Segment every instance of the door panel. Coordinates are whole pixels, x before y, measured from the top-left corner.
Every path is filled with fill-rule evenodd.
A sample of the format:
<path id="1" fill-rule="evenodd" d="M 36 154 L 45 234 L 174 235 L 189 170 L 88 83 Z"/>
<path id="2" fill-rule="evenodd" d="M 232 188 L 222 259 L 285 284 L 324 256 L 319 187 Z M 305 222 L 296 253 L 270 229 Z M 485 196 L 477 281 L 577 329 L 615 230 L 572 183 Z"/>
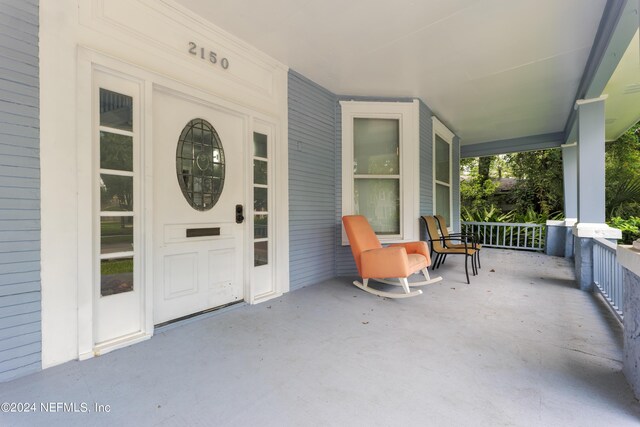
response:
<path id="1" fill-rule="evenodd" d="M 235 224 L 235 207 L 239 204 L 244 205 L 245 183 L 244 149 L 246 138 L 246 117 L 161 89 L 156 89 L 153 94 L 154 150 L 153 166 L 154 200 L 153 212 L 154 224 L 154 269 L 155 273 L 154 294 L 154 324 L 160 323 L 243 299 L 244 295 L 243 258 L 244 224 Z M 224 168 L 224 186 L 219 198 L 213 207 L 207 210 L 198 210 L 192 206 L 183 193 L 178 179 L 187 179 L 176 170 L 176 155 L 179 138 L 184 138 L 186 125 L 195 119 L 201 119 L 209 123 L 218 135 L 223 150 Z M 188 179 L 200 180 L 197 185 L 202 185 L 204 179 L 196 176 L 198 169 L 203 170 L 209 167 L 209 159 L 194 155 L 194 161 Z M 182 174 L 187 169 L 181 159 Z M 206 196 L 195 196 L 202 199 Z"/>

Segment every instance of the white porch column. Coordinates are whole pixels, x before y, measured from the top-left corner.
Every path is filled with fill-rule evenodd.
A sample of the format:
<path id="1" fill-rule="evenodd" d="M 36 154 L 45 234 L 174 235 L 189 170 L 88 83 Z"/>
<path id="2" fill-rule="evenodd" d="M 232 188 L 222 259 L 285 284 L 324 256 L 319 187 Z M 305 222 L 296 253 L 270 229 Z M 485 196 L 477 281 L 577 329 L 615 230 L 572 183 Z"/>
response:
<path id="1" fill-rule="evenodd" d="M 605 118 L 604 111 L 606 95 L 595 99 L 578 100 L 575 107 L 578 112 L 577 177 L 577 222 L 573 229 L 575 257 L 576 278 L 581 289 L 590 292 L 593 288 L 593 247 L 592 239 L 596 237 L 611 239 L 617 239 L 621 237 L 621 230 L 614 229 L 605 224 Z"/>
<path id="2" fill-rule="evenodd" d="M 578 156 L 577 141 L 572 143 L 561 145 L 562 150 L 563 168 L 564 202 L 564 208 L 565 220 L 560 224 L 554 227 L 550 220 L 547 223 L 548 233 L 555 232 L 557 241 L 555 251 L 555 255 L 569 258 L 574 256 L 574 249 L 573 226 L 577 223 L 578 211 Z"/>

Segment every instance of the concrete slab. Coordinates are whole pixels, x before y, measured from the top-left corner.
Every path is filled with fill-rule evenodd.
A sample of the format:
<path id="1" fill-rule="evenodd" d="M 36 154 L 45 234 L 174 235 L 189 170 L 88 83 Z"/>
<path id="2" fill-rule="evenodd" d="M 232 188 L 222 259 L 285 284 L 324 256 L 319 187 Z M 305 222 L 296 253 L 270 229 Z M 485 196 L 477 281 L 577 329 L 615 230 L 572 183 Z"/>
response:
<path id="1" fill-rule="evenodd" d="M 461 257 L 449 259 L 438 271 L 446 280 L 426 288 L 423 296 L 404 300 L 390 300 L 363 293 L 343 277 L 302 289 L 258 306 L 241 306 L 217 315 L 161 331 L 152 340 L 83 362 L 72 362 L 0 385 L 0 402 L 36 403 L 38 409 L 34 413 L 0 414 L 0 425 L 31 426 L 105 426 L 110 425 L 173 426 L 320 426 L 428 426 L 637 426 L 640 421 L 640 407 L 622 373 L 622 335 L 619 323 L 595 297 L 576 288 L 571 261 L 535 253 L 483 249 L 482 270 L 467 286 Z M 40 403 L 86 403 L 91 412 L 43 412 Z M 110 405 L 109 413 L 95 413 L 95 404 Z"/>

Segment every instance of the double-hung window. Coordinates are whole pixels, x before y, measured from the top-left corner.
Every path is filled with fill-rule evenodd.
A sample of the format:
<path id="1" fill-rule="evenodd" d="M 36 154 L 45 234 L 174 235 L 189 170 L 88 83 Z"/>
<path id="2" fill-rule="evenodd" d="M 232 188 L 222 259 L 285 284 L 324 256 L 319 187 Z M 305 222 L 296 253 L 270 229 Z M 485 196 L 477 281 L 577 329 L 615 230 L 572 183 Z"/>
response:
<path id="1" fill-rule="evenodd" d="M 419 182 L 418 165 L 418 157 L 419 144 L 418 131 L 419 123 L 417 102 L 366 102 L 342 101 L 342 202 L 342 215 L 359 214 L 366 217 L 381 241 L 399 241 L 416 239 L 419 231 L 417 227 Z M 343 245 L 348 243 L 343 235 Z"/>

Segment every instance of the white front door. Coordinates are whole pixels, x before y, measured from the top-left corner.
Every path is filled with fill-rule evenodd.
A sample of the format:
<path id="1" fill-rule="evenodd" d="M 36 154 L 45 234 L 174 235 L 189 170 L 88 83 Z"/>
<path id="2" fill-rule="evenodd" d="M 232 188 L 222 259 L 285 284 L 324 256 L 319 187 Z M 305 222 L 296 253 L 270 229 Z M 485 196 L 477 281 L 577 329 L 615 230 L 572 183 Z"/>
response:
<path id="1" fill-rule="evenodd" d="M 154 325 L 241 300 L 244 296 L 243 254 L 244 223 L 236 223 L 237 209 L 245 206 L 245 165 L 244 148 L 246 144 L 247 121 L 245 116 L 158 87 L 153 94 L 153 176 L 154 200 L 151 214 L 154 222 Z"/>

